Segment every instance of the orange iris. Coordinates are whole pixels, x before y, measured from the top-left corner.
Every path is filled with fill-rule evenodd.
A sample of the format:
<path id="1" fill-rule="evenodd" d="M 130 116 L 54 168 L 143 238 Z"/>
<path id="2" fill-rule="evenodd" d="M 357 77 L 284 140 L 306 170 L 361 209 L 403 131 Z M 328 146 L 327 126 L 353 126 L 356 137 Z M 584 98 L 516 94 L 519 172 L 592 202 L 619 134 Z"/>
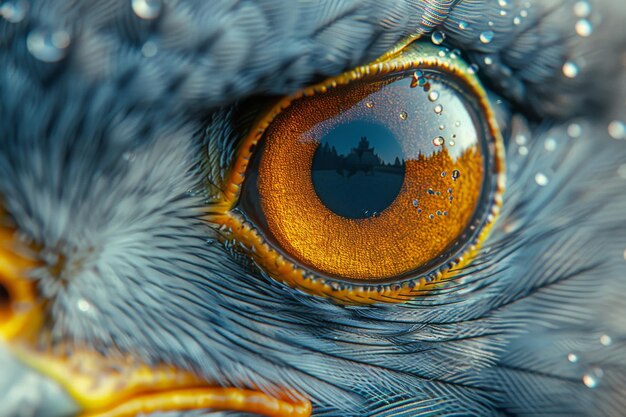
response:
<path id="1" fill-rule="evenodd" d="M 382 280 L 427 270 L 440 261 L 440 256 L 456 246 L 458 239 L 467 229 L 480 199 L 484 174 L 484 161 L 480 138 L 485 135 L 484 127 L 476 124 L 475 111 L 465 103 L 461 94 L 434 74 L 422 74 L 430 86 L 429 90 L 411 87 L 412 77 L 395 77 L 372 83 L 358 83 L 317 96 L 298 99 L 276 117 L 264 134 L 265 144 L 258 167 L 258 189 L 260 205 L 270 233 L 286 253 L 300 262 L 324 275 L 359 280 Z M 388 191 L 367 188 L 386 187 L 385 180 L 375 178 L 387 176 L 392 162 L 381 161 L 375 146 L 365 150 L 366 156 L 359 148 L 359 138 L 367 140 L 373 125 L 380 124 L 395 135 L 380 140 L 397 142 L 402 151 L 400 158 L 405 163 L 403 183 L 393 201 L 380 212 L 364 218 L 350 218 L 334 212 L 317 193 L 312 178 L 314 156 L 324 138 L 338 127 L 354 123 L 354 137 L 338 139 L 338 145 L 352 140 L 354 147 L 342 158 L 369 163 L 368 172 L 345 173 L 337 181 L 337 185 L 348 184 L 343 191 L 350 193 L 350 184 L 368 193 L 386 195 Z M 361 196 L 356 194 L 347 198 L 357 199 Z"/>

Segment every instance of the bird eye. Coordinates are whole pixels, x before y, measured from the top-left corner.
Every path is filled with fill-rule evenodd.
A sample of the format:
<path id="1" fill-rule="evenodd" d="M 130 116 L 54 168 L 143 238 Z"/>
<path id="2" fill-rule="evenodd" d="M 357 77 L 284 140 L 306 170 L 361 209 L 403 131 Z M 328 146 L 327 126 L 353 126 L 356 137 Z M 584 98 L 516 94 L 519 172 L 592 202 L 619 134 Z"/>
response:
<path id="1" fill-rule="evenodd" d="M 450 275 L 451 268 L 468 259 L 486 233 L 498 210 L 503 186 L 503 157 L 501 138 L 483 89 L 465 62 L 437 47 L 415 44 L 386 60 L 362 67 L 284 99 L 266 114 L 243 142 L 225 198 L 223 214 L 213 220 L 226 226 L 229 232 L 272 277 L 315 294 L 322 294 L 353 302 L 379 301 L 383 299 L 401 300 L 421 293 Z"/>

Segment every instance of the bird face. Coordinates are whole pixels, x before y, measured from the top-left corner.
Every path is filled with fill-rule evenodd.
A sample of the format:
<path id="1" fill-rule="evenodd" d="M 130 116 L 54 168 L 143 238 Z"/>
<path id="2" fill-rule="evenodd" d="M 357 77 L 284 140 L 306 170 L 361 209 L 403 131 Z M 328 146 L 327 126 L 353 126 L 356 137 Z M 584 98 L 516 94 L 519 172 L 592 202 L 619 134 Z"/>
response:
<path id="1" fill-rule="evenodd" d="M 0 6 L 0 362 L 0 416 L 266 415 L 271 416 L 622 415 L 626 385 L 626 331 L 624 293 L 626 151 L 624 147 L 624 9 L 616 2 L 419 1 L 369 2 L 259 2 L 111 1 L 45 2 L 9 1 Z M 417 116 L 416 129 L 444 127 L 445 148 L 428 135 L 428 145 L 453 152 L 447 132 L 464 111 L 472 112 L 481 160 L 453 178 L 451 165 L 438 165 L 437 179 L 455 187 L 472 177 L 485 193 L 459 191 L 457 201 L 477 195 L 475 209 L 435 252 L 446 255 L 444 262 L 416 256 L 446 233 L 443 211 L 430 232 L 428 219 L 409 228 L 402 215 L 428 196 L 406 199 L 405 210 L 335 224 L 334 228 L 386 222 L 359 251 L 347 245 L 331 263 L 328 253 L 348 232 L 342 229 L 325 244 L 310 239 L 330 217 L 288 215 L 287 204 L 302 198 L 301 193 L 271 194 L 310 177 L 273 170 L 300 161 L 290 132 L 278 147 L 282 123 L 291 114 L 304 114 L 293 130 L 329 110 L 311 129 L 323 129 L 332 118 L 348 118 L 352 109 L 395 114 L 394 123 L 375 121 L 389 131 Z M 416 71 L 435 71 L 428 84 L 458 85 L 440 110 L 427 117 L 416 105 L 403 114 L 388 103 L 357 100 L 347 90 L 378 94 L 399 79 L 404 90 L 430 98 Z M 336 182 L 375 177 L 359 164 L 342 162 Z M 420 242 L 400 251 L 398 230 L 423 233 Z M 403 158 L 405 190 L 410 188 L 411 157 Z M 362 153 L 377 139 L 368 127 Z M 311 229 L 299 247 L 292 233 Z M 335 93 L 337 110 L 326 105 Z M 379 172 L 397 169 L 380 162 Z"/>

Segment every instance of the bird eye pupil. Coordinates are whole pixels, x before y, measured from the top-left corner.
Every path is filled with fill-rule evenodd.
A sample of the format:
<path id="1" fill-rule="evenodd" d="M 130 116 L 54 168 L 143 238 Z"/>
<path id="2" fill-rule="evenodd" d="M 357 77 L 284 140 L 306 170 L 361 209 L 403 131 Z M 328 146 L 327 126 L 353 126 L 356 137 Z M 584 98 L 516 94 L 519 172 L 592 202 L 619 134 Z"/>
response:
<path id="1" fill-rule="evenodd" d="M 312 160 L 312 184 L 317 195 L 325 206 L 339 216 L 352 219 L 376 217 L 396 199 L 403 184 L 405 173 L 405 157 L 401 147 L 394 134 L 382 125 L 362 120 L 357 120 L 338 125 L 321 139 Z"/>

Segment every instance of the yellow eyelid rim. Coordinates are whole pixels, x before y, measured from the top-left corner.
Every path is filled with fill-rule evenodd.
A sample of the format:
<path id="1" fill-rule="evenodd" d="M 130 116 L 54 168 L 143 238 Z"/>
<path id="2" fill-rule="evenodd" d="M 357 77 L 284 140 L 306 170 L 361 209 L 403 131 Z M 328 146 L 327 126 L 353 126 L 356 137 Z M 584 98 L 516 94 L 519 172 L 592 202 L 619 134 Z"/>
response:
<path id="1" fill-rule="evenodd" d="M 488 235 L 500 211 L 505 185 L 505 152 L 502 137 L 485 91 L 475 75 L 471 74 L 467 64 L 445 48 L 425 43 L 410 43 L 400 50 L 392 50 L 371 64 L 361 66 L 320 83 L 303 89 L 282 99 L 259 118 L 250 132 L 240 143 L 235 160 L 220 198 L 211 203 L 207 220 L 218 226 L 224 239 L 237 241 L 264 271 L 274 278 L 292 287 L 313 295 L 329 297 L 339 302 L 349 304 L 370 304 L 379 302 L 402 303 L 429 292 L 453 278 L 458 270 L 469 263 L 477 253 L 481 244 Z M 303 97 L 309 97 L 357 81 L 398 72 L 404 72 L 412 69 L 436 69 L 456 76 L 472 92 L 484 114 L 492 141 L 494 154 L 493 173 L 495 177 L 495 187 L 491 208 L 478 235 L 462 254 L 431 273 L 396 283 L 387 284 L 347 282 L 320 277 L 293 263 L 266 242 L 255 226 L 234 210 L 238 201 L 249 163 L 256 147 L 271 122 L 294 101 Z"/>

